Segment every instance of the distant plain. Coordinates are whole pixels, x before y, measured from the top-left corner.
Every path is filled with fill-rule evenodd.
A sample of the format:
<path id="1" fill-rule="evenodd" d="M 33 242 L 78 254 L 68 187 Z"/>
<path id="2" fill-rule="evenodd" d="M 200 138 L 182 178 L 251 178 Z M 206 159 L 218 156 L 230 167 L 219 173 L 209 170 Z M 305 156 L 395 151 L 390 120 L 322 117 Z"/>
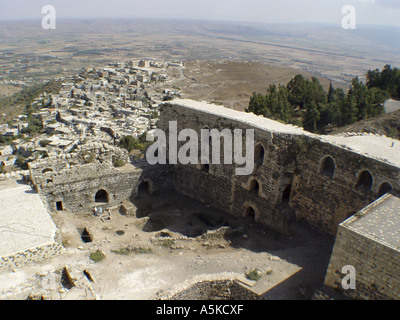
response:
<path id="1" fill-rule="evenodd" d="M 344 30 L 340 25 L 324 24 L 270 24 L 206 21 L 121 19 L 117 20 L 57 20 L 57 30 L 43 30 L 39 21 L 0 22 L 0 95 L 10 95 L 16 89 L 1 80 L 47 80 L 76 74 L 84 67 L 102 67 L 110 63 L 149 58 L 185 62 L 187 82 L 177 84 L 189 98 L 226 103 L 232 108 L 241 109 L 245 107 L 252 92 L 265 92 L 270 83 L 285 85 L 297 73 L 318 76 L 326 88 L 332 79 L 334 86 L 346 87 L 354 76 L 359 76 L 362 80 L 369 69 L 383 68 L 387 64 L 400 67 L 400 28 L 386 27 L 358 26 L 356 30 Z"/>

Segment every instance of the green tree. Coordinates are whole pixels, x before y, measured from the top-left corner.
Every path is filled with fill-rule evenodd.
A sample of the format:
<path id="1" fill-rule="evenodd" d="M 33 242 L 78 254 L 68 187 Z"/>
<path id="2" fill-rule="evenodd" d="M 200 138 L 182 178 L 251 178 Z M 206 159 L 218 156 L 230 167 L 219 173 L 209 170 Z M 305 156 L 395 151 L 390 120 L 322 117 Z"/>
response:
<path id="1" fill-rule="evenodd" d="M 367 73 L 367 85 L 369 89 L 374 88 L 378 88 L 387 91 L 389 95 L 393 98 L 400 98 L 400 70 L 397 68 L 393 68 L 389 65 L 385 65 L 382 71 L 378 69 L 374 70 L 369 70 Z"/>
<path id="2" fill-rule="evenodd" d="M 316 103 L 313 101 L 306 105 L 306 113 L 304 118 L 303 125 L 304 129 L 310 132 L 317 132 L 317 124 L 320 119 L 320 112 L 317 107 Z"/>
<path id="3" fill-rule="evenodd" d="M 322 85 L 320 83 L 318 79 L 312 76 L 312 80 L 307 82 L 306 93 L 304 99 L 304 104 L 305 104 L 309 105 L 312 101 L 313 102 L 318 106 L 319 105 L 325 104 L 327 100 L 327 97 Z"/>
<path id="4" fill-rule="evenodd" d="M 296 106 L 300 106 L 302 108 L 304 107 L 304 103 L 306 92 L 307 86 L 307 82 L 305 78 L 301 75 L 297 75 L 287 84 L 287 88 L 289 92 L 289 94 L 288 98 L 291 104 Z"/>
<path id="5" fill-rule="evenodd" d="M 354 97 L 357 110 L 357 120 L 361 120 L 369 118 L 368 117 L 368 110 L 370 110 L 370 106 L 372 101 L 370 101 L 370 96 L 368 93 L 368 88 L 360 81 L 358 77 L 355 77 L 352 81 L 352 85 L 349 91 L 348 95 L 350 95 Z"/>
<path id="6" fill-rule="evenodd" d="M 318 123 L 318 127 L 323 127 L 327 125 L 329 125 L 340 126 L 341 120 L 341 112 L 340 101 L 334 101 L 325 105 L 321 108 L 320 120 Z"/>
<path id="7" fill-rule="evenodd" d="M 244 111 L 249 112 L 259 115 L 264 115 L 266 107 L 266 103 L 265 98 L 262 94 L 259 94 L 254 92 L 251 98 L 250 97 L 249 107 Z"/>
<path id="8" fill-rule="evenodd" d="M 289 96 L 288 90 L 283 86 L 279 86 L 278 92 L 277 95 L 277 102 L 274 115 L 278 119 L 282 120 L 286 123 L 289 123 L 292 117 L 292 111 L 293 109 L 288 99 L 288 94 Z"/>
<path id="9" fill-rule="evenodd" d="M 342 125 L 346 125 L 351 124 L 357 121 L 357 117 L 358 111 L 356 103 L 356 100 L 354 96 L 350 94 L 348 94 L 345 99 L 342 103 L 341 114 L 341 123 Z"/>
<path id="10" fill-rule="evenodd" d="M 333 87 L 332 82 L 330 82 L 330 84 L 328 92 L 327 101 L 328 103 L 332 103 L 335 99 L 335 91 Z"/>
<path id="11" fill-rule="evenodd" d="M 368 88 L 382 88 L 383 86 L 382 87 L 381 77 L 379 69 L 375 69 L 377 70 L 369 70 L 367 73 L 367 83 L 366 83 Z"/>
<path id="12" fill-rule="evenodd" d="M 142 151 L 146 149 L 152 142 L 150 142 L 146 141 L 146 133 L 145 133 L 138 137 L 139 138 L 135 138 L 132 136 L 125 136 L 121 138 L 119 143 L 119 147 L 123 148 L 130 152 L 133 150 L 138 150 Z"/>

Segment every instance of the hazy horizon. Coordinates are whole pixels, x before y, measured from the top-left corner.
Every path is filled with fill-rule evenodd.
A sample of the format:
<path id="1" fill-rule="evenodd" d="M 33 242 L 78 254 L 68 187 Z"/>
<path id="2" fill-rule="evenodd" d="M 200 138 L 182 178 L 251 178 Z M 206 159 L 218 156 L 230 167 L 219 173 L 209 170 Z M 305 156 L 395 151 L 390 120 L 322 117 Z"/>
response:
<path id="1" fill-rule="evenodd" d="M 153 21 L 166 22 L 189 22 L 208 23 L 229 24 L 245 25 L 249 24 L 256 25 L 292 26 L 296 25 L 305 26 L 310 26 L 341 27 L 340 23 L 326 22 L 313 22 L 309 21 L 289 22 L 259 22 L 249 21 L 227 20 L 196 19 L 184 18 L 153 18 L 149 17 L 145 18 L 137 17 L 61 17 L 57 18 L 57 22 L 69 22 L 78 21 L 82 22 L 87 21 L 119 21 L 117 20 L 126 21 L 144 21 L 149 22 Z M 400 25 L 396 25 L 359 23 L 357 25 L 357 29 L 368 27 L 400 29 Z M 26 22 L 41 23 L 42 17 L 39 19 L 31 18 L 9 19 L 0 19 L 0 23 L 5 22 L 15 23 L 18 22 Z"/>
<path id="2" fill-rule="evenodd" d="M 71 0 L 67 2 L 60 0 L 47 1 L 43 0 L 15 0 L 11 2 L 7 0 L 0 0 L 0 21 L 14 21 L 41 20 L 44 16 L 41 8 L 46 5 L 52 5 L 56 8 L 57 18 L 61 20 L 90 19 L 134 19 L 157 20 L 189 20 L 273 24 L 323 23 L 340 25 L 343 17 L 342 7 L 346 5 L 353 5 L 356 9 L 357 25 L 367 25 L 400 27 L 400 1 L 392 0 L 287 0 L 283 1 L 263 0 L 249 0 L 245 2 L 237 0 L 204 0 L 199 2 L 184 0 L 149 0 L 144 3 L 130 0 L 115 0 L 111 2 L 103 0 L 86 0 L 82 2 L 75 0 Z"/>

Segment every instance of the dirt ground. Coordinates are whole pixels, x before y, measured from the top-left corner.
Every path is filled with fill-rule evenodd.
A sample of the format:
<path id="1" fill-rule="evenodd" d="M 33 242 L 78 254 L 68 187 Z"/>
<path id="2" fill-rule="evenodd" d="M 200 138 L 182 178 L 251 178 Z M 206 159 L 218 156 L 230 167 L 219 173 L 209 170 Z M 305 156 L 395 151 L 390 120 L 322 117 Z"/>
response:
<path id="1" fill-rule="evenodd" d="M 289 236 L 279 234 L 254 222 L 251 217 L 237 218 L 210 208 L 206 205 L 173 193 L 160 196 L 148 196 L 133 200 L 133 215 L 123 215 L 118 208 L 111 209 L 111 220 L 105 213 L 100 217 L 89 213 L 81 215 L 73 214 L 65 211 L 51 216 L 59 229 L 65 253 L 43 262 L 16 269 L 12 272 L 0 274 L 0 295 L 22 299 L 43 297 L 47 299 L 107 299 L 111 300 L 140 299 L 154 299 L 183 282 L 196 276 L 229 272 L 243 275 L 255 269 L 267 270 L 251 289 L 269 299 L 310 299 L 315 289 L 322 284 L 333 243 L 331 238 L 319 234 L 300 224 L 292 226 L 293 234 Z M 98 250 L 104 254 L 104 259 L 98 262 L 91 260 L 90 254 Z M 64 266 L 74 282 L 74 286 L 69 282 Z"/>
<path id="2" fill-rule="evenodd" d="M 298 70 L 291 68 L 279 67 L 268 64 L 254 62 L 233 60 L 209 61 L 198 61 L 185 62 L 185 68 L 169 68 L 168 72 L 173 80 L 168 84 L 173 87 L 181 89 L 185 98 L 196 100 L 222 104 L 226 107 L 241 111 L 248 107 L 249 102 L 251 95 L 255 92 L 265 94 L 270 84 L 280 85 L 286 85 L 296 74 L 301 74 L 307 78 L 314 76 L 307 72 Z M 317 77 L 327 92 L 330 82 L 327 78 Z M 334 87 L 338 87 L 347 88 L 343 84 L 333 82 Z"/>
<path id="3" fill-rule="evenodd" d="M 15 86 L 3 84 L 0 84 L 0 98 L 2 97 L 9 96 L 16 92 L 20 90 L 21 89 Z"/>

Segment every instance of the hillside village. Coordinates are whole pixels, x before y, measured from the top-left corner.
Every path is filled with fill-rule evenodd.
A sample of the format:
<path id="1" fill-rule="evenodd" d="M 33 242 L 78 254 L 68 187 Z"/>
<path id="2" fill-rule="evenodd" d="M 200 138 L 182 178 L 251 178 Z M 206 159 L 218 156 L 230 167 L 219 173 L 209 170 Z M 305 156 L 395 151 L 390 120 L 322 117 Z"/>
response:
<path id="1" fill-rule="evenodd" d="M 149 130 L 155 128 L 159 114 L 158 109 L 160 103 L 180 96 L 179 90 L 169 88 L 166 68 L 183 67 L 181 62 L 165 62 L 148 59 L 123 63 L 117 63 L 100 68 L 86 68 L 74 77 L 59 79 L 60 89 L 58 94 L 48 94 L 44 92 L 32 102 L 30 108 L 33 112 L 16 116 L 13 120 L 0 125 L 0 132 L 3 143 L 0 147 L 0 174 L 11 176 L 27 169 L 26 163 L 43 158 L 52 157 L 72 157 L 78 154 L 83 159 L 84 163 L 91 162 L 96 155 L 92 151 L 104 149 L 117 149 L 119 139 L 125 136 L 140 137 Z M 33 123 L 39 130 L 29 130 Z M 125 154 L 124 161 L 130 161 Z M 123 151 L 119 150 L 117 154 Z"/>

